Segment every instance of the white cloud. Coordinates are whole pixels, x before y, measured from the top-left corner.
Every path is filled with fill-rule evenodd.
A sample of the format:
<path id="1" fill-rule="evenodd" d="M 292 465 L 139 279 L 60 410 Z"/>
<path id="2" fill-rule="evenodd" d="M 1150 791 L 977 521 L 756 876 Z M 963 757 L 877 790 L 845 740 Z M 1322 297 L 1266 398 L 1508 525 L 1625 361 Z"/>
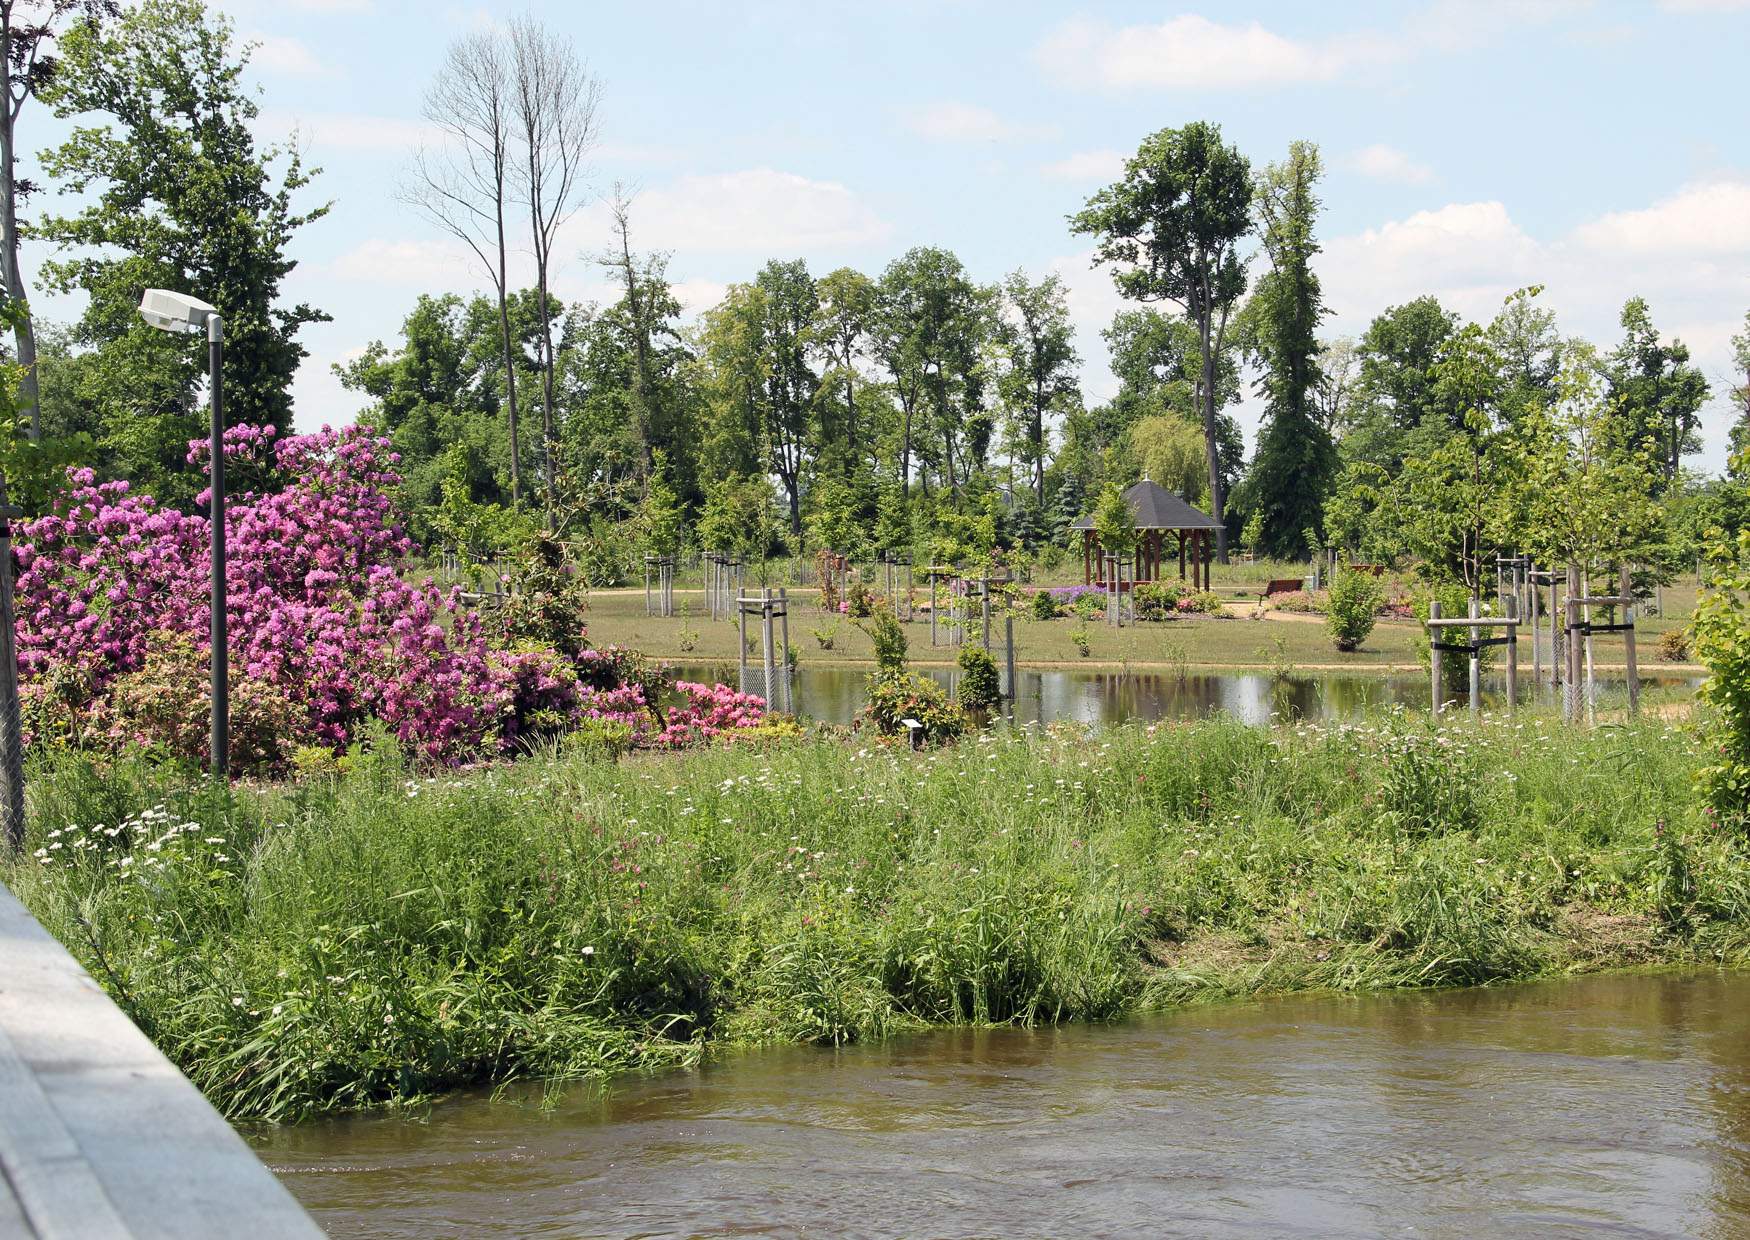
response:
<path id="1" fill-rule="evenodd" d="M 393 285 L 421 289 L 465 289 L 484 283 L 469 252 L 459 244 L 447 241 L 371 238 L 325 264 L 326 272 L 335 279 L 381 285 Z"/>
<path id="2" fill-rule="evenodd" d="M 1659 7 L 1667 12 L 1688 13 L 1726 13 L 1750 11 L 1750 0 L 1659 0 Z"/>
<path id="3" fill-rule="evenodd" d="M 1729 339 L 1741 326 L 1750 298 L 1750 181 L 1724 181 L 1689 186 L 1644 208 L 1608 213 L 1583 222 L 1559 237 L 1535 238 L 1520 228 L 1502 202 L 1456 203 L 1327 241 L 1318 267 L 1332 315 L 1326 329 L 1334 334 L 1359 334 L 1381 310 L 1428 293 L 1469 319 L 1488 321 L 1511 290 L 1531 284 L 1544 285 L 1543 301 L 1558 314 L 1561 328 L 1608 348 L 1620 337 L 1619 310 L 1630 296 L 1645 296 L 1668 336 L 1682 337 L 1709 378 L 1722 379 L 1728 374 Z M 1725 432 L 1731 418 L 1717 383 L 1715 397 L 1703 411 L 1704 465 L 1714 469 L 1723 463 Z"/>
<path id="4" fill-rule="evenodd" d="M 365 114 L 330 112 L 297 112 L 277 109 L 262 112 L 255 126 L 257 131 L 275 140 L 294 133 L 318 158 L 324 151 L 343 151 L 409 154 L 423 144 L 431 144 L 441 140 L 441 135 L 432 127 L 418 120 Z"/>
<path id="5" fill-rule="evenodd" d="M 1354 152 L 1342 161 L 1345 166 L 1371 179 L 1411 185 L 1427 184 L 1434 179 L 1433 169 L 1412 159 L 1408 154 L 1386 144 L 1373 144 Z"/>
<path id="6" fill-rule="evenodd" d="M 699 253 L 803 254 L 813 250 L 854 247 L 879 241 L 888 236 L 889 226 L 847 186 L 766 168 L 727 173 L 683 176 L 663 186 L 638 193 L 630 208 L 634 248 Z M 613 231 L 606 205 L 598 205 L 583 214 L 570 230 L 578 249 L 592 254 L 607 246 Z"/>
<path id="7" fill-rule="evenodd" d="M 684 315 L 696 315 L 712 308 L 722 301 L 727 292 L 727 286 L 720 282 L 698 279 L 680 281 L 671 286 L 671 291 L 681 306 Z"/>
<path id="8" fill-rule="evenodd" d="M 1156 25 L 1140 25 L 1118 28 L 1105 21 L 1077 17 L 1062 25 L 1039 46 L 1035 56 L 1048 71 L 1070 82 L 1113 89 L 1156 88 L 1199 90 L 1252 87 L 1330 80 L 1342 72 L 1347 59 L 1339 44 L 1303 44 L 1273 33 L 1256 21 L 1243 25 L 1222 25 L 1195 14 L 1183 14 Z"/>
<path id="9" fill-rule="evenodd" d="M 926 139 L 942 142 L 1022 142 L 1050 138 L 1058 132 L 1056 126 L 1031 126 L 1007 121 L 988 108 L 957 101 L 940 101 L 912 110 L 907 119 L 908 127 Z"/>
<path id="10" fill-rule="evenodd" d="M 276 73 L 294 76 L 325 76 L 332 71 L 301 40 L 290 36 L 255 34 L 247 37 L 246 41 L 256 45 L 250 62 L 257 68 Z"/>
<path id="11" fill-rule="evenodd" d="M 1191 12 L 1157 23 L 1118 27 L 1107 21 L 1078 16 L 1062 24 L 1037 46 L 1034 57 L 1047 72 L 1068 83 L 1114 91 L 1148 89 L 1204 90 L 1251 89 L 1331 82 L 1375 66 L 1407 62 L 1425 54 L 1458 52 L 1486 44 L 1516 26 L 1545 23 L 1585 11 L 1591 0 L 1438 0 L 1413 12 L 1396 31 L 1355 30 L 1313 40 L 1295 39 L 1270 30 L 1257 21 L 1222 23 Z"/>
<path id="12" fill-rule="evenodd" d="M 1579 227 L 1574 237 L 1582 244 L 1604 253 L 1656 254 L 1669 256 L 1750 255 L 1750 182 L 1717 181 L 1690 185 L 1646 208 L 1609 214 Z"/>
<path id="13" fill-rule="evenodd" d="M 1126 155 L 1118 150 L 1102 149 L 1074 153 L 1065 159 L 1043 165 L 1041 169 L 1042 174 L 1051 179 L 1076 182 L 1099 182 L 1115 180 L 1123 174 Z"/>

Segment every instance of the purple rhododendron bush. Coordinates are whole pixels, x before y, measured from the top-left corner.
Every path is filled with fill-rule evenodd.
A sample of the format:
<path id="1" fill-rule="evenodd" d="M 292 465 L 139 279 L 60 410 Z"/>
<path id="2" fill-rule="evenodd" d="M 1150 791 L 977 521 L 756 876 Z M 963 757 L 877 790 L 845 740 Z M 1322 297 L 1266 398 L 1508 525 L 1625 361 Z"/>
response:
<path id="1" fill-rule="evenodd" d="M 228 611 L 232 681 L 232 762 L 239 771 L 279 772 L 300 745 L 343 750 L 370 719 L 381 720 L 407 750 L 427 761 L 450 764 L 506 753 L 596 719 L 625 726 L 636 744 L 683 747 L 759 723 L 764 702 L 720 685 L 676 684 L 629 651 L 588 649 L 579 604 L 560 634 L 534 639 L 525 614 L 496 623 L 462 607 L 459 588 L 446 591 L 407 572 L 413 551 L 391 497 L 398 458 L 386 438 L 363 426 L 281 438 L 272 427 L 239 426 L 224 436 L 228 471 L 279 485 L 229 496 L 226 512 Z M 16 527 L 19 659 L 30 743 L 116 750 L 144 747 L 196 762 L 204 757 L 210 619 L 208 517 L 164 508 L 123 481 L 98 482 L 90 469 L 78 469 L 52 513 Z M 563 594 L 564 568 L 543 576 L 539 588 Z M 188 462 L 204 467 L 207 445 L 191 442 Z"/>

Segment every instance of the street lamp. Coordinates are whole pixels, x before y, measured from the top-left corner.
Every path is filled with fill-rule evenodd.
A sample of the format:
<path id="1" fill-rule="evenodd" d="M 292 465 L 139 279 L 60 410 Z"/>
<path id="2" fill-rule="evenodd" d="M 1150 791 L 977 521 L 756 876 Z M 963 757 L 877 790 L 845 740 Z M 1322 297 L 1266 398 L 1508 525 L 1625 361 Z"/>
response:
<path id="1" fill-rule="evenodd" d="M 150 326 L 167 332 L 192 334 L 204 331 L 209 344 L 210 402 L 211 642 L 211 712 L 210 763 L 215 778 L 228 779 L 228 669 L 224 468 L 221 370 L 223 349 L 222 318 L 216 307 L 193 297 L 161 289 L 146 289 L 139 307 L 142 317 Z"/>

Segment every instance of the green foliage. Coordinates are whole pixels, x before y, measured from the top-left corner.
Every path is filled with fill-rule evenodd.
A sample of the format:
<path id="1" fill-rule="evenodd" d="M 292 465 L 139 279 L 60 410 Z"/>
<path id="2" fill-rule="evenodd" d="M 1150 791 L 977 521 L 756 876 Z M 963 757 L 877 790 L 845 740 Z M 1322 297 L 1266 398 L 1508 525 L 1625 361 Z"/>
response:
<path id="1" fill-rule="evenodd" d="M 1685 628 L 1672 628 L 1661 634 L 1658 646 L 1658 655 L 1663 661 L 1678 663 L 1686 661 L 1690 656 L 1689 634 Z"/>
<path id="2" fill-rule="evenodd" d="M 505 598 L 498 617 L 506 641 L 554 650 L 572 660 L 586 647 L 588 602 L 585 576 L 568 559 L 564 542 L 544 532 L 537 532 L 528 542 L 520 558 L 515 578 L 516 591 Z"/>
<path id="3" fill-rule="evenodd" d="M 1062 609 L 1056 597 L 1047 589 L 1038 589 L 1028 595 L 1027 609 L 1034 620 L 1047 621 L 1056 618 L 1062 614 Z"/>
<path id="4" fill-rule="evenodd" d="M 908 642 L 904 628 L 890 607 L 874 608 L 867 622 L 858 625 L 869 636 L 873 646 L 878 675 L 892 676 L 901 674 L 905 670 Z"/>
<path id="5" fill-rule="evenodd" d="M 203 780 L 131 760 L 99 768 L 76 755 L 35 763 L 26 854 L 0 861 L 0 879 L 120 997 L 184 1072 L 233 1118 L 292 1119 L 522 1078 L 585 1077 L 684 1063 L 729 1040 L 854 1040 L 934 1022 L 1088 1020 L 1239 994 L 1474 983 L 1649 961 L 1746 960 L 1746 841 L 1700 822 L 1690 734 L 1658 721 L 1580 732 L 1522 716 L 1517 722 L 1427 729 L 1398 718 L 1265 731 L 1218 719 L 1176 728 L 1020 729 L 918 757 L 899 746 L 788 738 L 630 767 L 562 751 L 499 768 L 418 779 L 385 735 L 321 778 L 296 785 L 245 784 L 220 808 Z"/>
<path id="6" fill-rule="evenodd" d="M 904 737 L 909 734 L 904 719 L 914 719 L 922 725 L 921 743 L 938 744 L 954 740 L 964 734 L 969 725 L 964 709 L 936 682 L 925 676 L 898 671 L 882 670 L 868 677 L 868 701 L 862 716 L 883 735 Z"/>
<path id="7" fill-rule="evenodd" d="M 994 659 L 988 649 L 975 642 L 969 641 L 961 647 L 957 659 L 959 674 L 957 692 L 959 701 L 966 710 L 985 711 L 999 706 L 1001 699 L 1000 676 Z"/>
<path id="8" fill-rule="evenodd" d="M 1742 826 L 1750 816 L 1750 533 L 1747 529 L 1731 541 L 1721 540 L 1710 547 L 1707 578 L 1691 622 L 1695 652 L 1710 673 L 1698 692 L 1704 706 L 1705 761 L 1698 776 L 1714 812 Z"/>
<path id="9" fill-rule="evenodd" d="M 616 762 L 631 750 L 634 738 L 632 727 L 623 721 L 584 716 L 561 740 L 562 752 L 610 763 Z"/>
<path id="10" fill-rule="evenodd" d="M 1471 595 L 1462 583 L 1446 581 L 1429 583 L 1411 603 L 1413 616 L 1424 625 L 1431 616 L 1431 602 L 1438 599 L 1444 619 L 1468 616 Z M 1450 697 L 1462 696 L 1468 692 L 1469 655 L 1442 651 L 1442 692 Z M 1479 653 L 1479 673 L 1486 675 L 1494 663 L 1499 647 L 1485 646 Z M 1424 667 L 1429 667 L 1432 653 L 1425 629 L 1416 639 L 1418 657 Z M 1444 642 L 1468 641 L 1468 629 L 1457 634 L 1449 632 L 1439 639 Z M 1487 636 L 1488 632 L 1480 632 L 1479 636 Z"/>
<path id="11" fill-rule="evenodd" d="M 1093 516 L 1094 526 L 1100 552 L 1108 554 L 1129 555 L 1134 552 L 1138 536 L 1135 517 L 1118 484 L 1108 484 L 1103 490 Z"/>
<path id="12" fill-rule="evenodd" d="M 205 417 L 194 398 L 208 359 L 204 342 L 190 343 L 147 327 L 136 312 L 141 288 L 154 285 L 189 292 L 217 306 L 225 317 L 225 412 L 229 423 L 291 425 L 290 382 L 306 351 L 295 339 L 301 328 L 329 317 L 308 305 L 280 306 L 280 285 L 296 265 L 286 254 L 300 229 L 327 213 L 326 205 L 300 211 L 292 203 L 312 177 L 291 145 L 258 151 L 253 132 L 259 108 L 242 79 L 247 52 L 233 44 L 230 21 L 196 0 L 150 0 L 107 22 L 71 25 L 57 40 L 58 70 L 44 97 L 60 118 L 77 123 L 64 143 L 42 154 L 42 165 L 63 193 L 78 195 L 78 211 L 37 220 L 35 235 L 66 255 L 44 264 L 45 283 L 57 293 L 82 292 L 88 297 L 76 337 L 93 352 L 83 389 L 95 405 L 102 450 L 120 474 L 162 500 L 188 500 L 200 484 L 183 466 L 187 440 L 203 433 Z"/>
<path id="13" fill-rule="evenodd" d="M 1070 638 L 1076 649 L 1079 657 L 1088 658 L 1091 654 L 1091 640 L 1085 619 L 1070 632 Z"/>
<path id="14" fill-rule="evenodd" d="M 1371 633 L 1375 625 L 1377 614 L 1385 599 L 1382 583 L 1370 573 L 1345 569 L 1338 573 L 1330 588 L 1327 606 L 1327 631 L 1338 650 L 1347 652 L 1357 650 Z"/>

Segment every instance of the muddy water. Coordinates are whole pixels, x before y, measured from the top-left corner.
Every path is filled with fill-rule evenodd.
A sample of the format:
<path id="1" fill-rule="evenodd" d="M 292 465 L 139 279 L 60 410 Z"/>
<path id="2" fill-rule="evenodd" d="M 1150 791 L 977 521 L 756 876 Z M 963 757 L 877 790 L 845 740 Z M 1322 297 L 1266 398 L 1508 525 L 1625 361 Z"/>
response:
<path id="1" fill-rule="evenodd" d="M 1426 676 L 1380 675 L 1275 676 L 1255 673 L 1135 672 L 1019 669 L 1015 717 L 1019 722 L 1112 724 L 1130 721 L 1189 720 L 1220 712 L 1260 726 L 1276 719 L 1331 720 L 1353 718 L 1391 704 L 1425 709 L 1430 695 Z M 849 667 L 803 667 L 797 671 L 793 690 L 796 710 L 812 719 L 848 724 L 866 702 L 866 671 Z M 681 679 L 736 682 L 736 666 L 677 666 Z M 1490 708 L 1504 703 L 1504 682 L 1497 676 L 1485 688 Z M 948 689 L 954 673 L 944 668 L 928 668 L 925 672 Z M 1606 701 L 1620 691 L 1620 685 L 1601 685 Z M 1692 683 L 1676 679 L 1644 678 L 1646 683 Z M 1528 675 L 1521 691 L 1529 699 L 1533 692 Z M 1558 702 L 1552 691 L 1541 689 L 1550 706 Z"/>
<path id="2" fill-rule="evenodd" d="M 1204 1009 L 1110 1027 L 946 1032 L 842 1051 L 795 1049 L 743 1056 L 700 1071 L 570 1093 L 549 1109 L 474 1098 L 440 1106 L 421 1119 L 357 1119 L 268 1132 L 257 1139 L 260 1153 L 335 1236 L 1357 1236 L 1750 1236 L 1750 973 L 1595 978 L 1475 991 L 1291 1000 Z"/>

